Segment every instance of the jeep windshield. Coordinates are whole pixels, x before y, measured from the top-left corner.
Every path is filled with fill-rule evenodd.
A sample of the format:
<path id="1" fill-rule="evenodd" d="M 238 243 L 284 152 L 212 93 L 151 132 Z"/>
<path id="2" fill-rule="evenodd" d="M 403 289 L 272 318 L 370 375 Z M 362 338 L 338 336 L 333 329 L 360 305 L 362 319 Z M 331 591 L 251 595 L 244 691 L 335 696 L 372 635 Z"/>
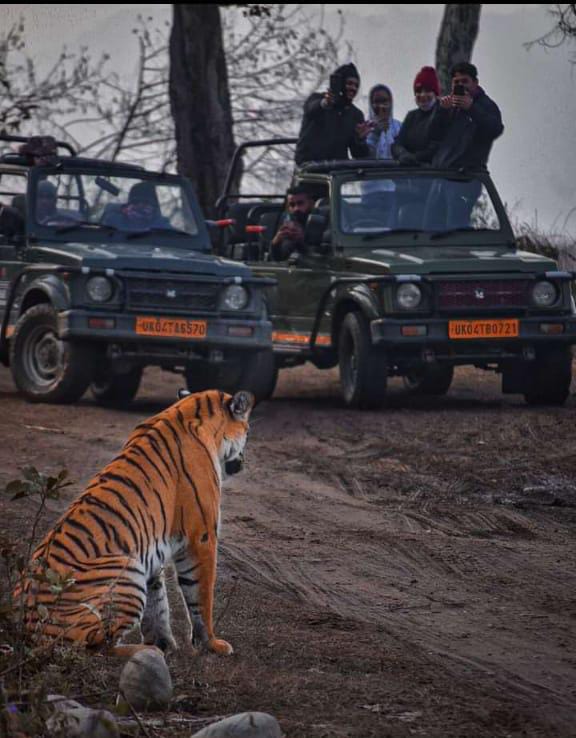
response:
<path id="1" fill-rule="evenodd" d="M 411 241 L 432 243 L 467 234 L 479 235 L 488 233 L 500 234 L 502 227 L 496 206 L 483 182 L 475 177 L 457 177 L 396 174 L 388 172 L 384 175 L 343 181 L 340 186 L 338 203 L 339 225 L 341 233 L 358 237 L 354 240 L 359 247 L 370 241 L 412 235 Z"/>
<path id="2" fill-rule="evenodd" d="M 107 174 L 76 171 L 62 171 L 55 173 L 42 173 L 33 183 L 31 216 L 34 228 L 42 238 L 70 241 L 141 241 L 174 247 L 195 248 L 190 239 L 199 236 L 198 214 L 194 209 L 191 192 L 186 181 L 173 176 L 143 177 L 136 172 L 125 174 Z"/>

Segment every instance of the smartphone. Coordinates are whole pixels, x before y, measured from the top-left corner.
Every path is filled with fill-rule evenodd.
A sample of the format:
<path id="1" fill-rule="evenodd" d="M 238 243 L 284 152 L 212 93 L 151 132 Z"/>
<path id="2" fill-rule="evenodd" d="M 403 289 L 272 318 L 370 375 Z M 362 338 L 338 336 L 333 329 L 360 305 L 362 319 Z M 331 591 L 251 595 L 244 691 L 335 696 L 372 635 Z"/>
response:
<path id="1" fill-rule="evenodd" d="M 453 95 L 458 96 L 465 96 L 467 91 L 465 86 L 460 84 L 455 84 L 453 90 Z"/>
<path id="2" fill-rule="evenodd" d="M 331 74 L 329 80 L 329 89 L 334 97 L 336 103 L 342 101 L 344 97 L 344 81 L 343 77 L 339 74 Z"/>

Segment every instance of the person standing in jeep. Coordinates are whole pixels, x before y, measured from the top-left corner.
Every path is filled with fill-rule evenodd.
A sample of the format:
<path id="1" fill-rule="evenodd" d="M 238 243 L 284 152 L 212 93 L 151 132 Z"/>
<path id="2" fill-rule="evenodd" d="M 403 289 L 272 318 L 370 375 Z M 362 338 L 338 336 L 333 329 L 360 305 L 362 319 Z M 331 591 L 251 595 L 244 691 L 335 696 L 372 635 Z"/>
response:
<path id="1" fill-rule="evenodd" d="M 450 119 L 446 134 L 432 161 L 432 166 L 440 168 L 465 168 L 473 171 L 486 170 L 489 156 L 494 140 L 500 136 L 504 130 L 500 110 L 496 104 L 479 85 L 477 68 L 472 63 L 462 62 L 455 65 L 451 70 L 452 84 L 452 94 L 439 99 L 439 103 L 442 108 L 450 111 Z"/>
<path id="2" fill-rule="evenodd" d="M 354 64 L 350 63 L 339 67 L 330 78 L 330 89 L 323 93 L 314 93 L 305 101 L 303 118 L 295 155 L 295 161 L 298 166 L 310 161 L 347 159 L 349 150 L 353 158 L 370 158 L 371 154 L 365 139 L 371 129 L 365 121 L 362 111 L 353 104 L 360 85 L 360 76 Z"/>

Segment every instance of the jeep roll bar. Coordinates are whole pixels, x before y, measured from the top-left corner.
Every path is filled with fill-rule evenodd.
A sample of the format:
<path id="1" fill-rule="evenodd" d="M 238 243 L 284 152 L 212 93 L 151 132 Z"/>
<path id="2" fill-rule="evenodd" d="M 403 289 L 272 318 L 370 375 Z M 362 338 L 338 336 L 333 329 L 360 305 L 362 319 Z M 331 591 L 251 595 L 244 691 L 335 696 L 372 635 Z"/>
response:
<path id="1" fill-rule="evenodd" d="M 216 203 L 217 214 L 230 195 L 230 190 L 235 179 L 237 171 L 238 165 L 246 149 L 257 147 L 269 147 L 277 145 L 295 145 L 299 139 L 291 137 L 292 138 L 280 138 L 248 141 L 241 144 L 236 148 L 229 166 L 227 175 L 222 194 L 218 199 Z M 268 196 L 258 195 L 257 197 L 272 197 Z M 233 196 L 240 196 L 236 194 Z"/>
<path id="2" fill-rule="evenodd" d="M 0 141 L 3 141 L 15 143 L 28 143 L 33 136 L 21 136 L 3 133 L 0 133 Z M 57 148 L 62 148 L 68 151 L 71 156 L 76 156 L 77 153 L 73 146 L 67 142 L 63 141 L 59 141 L 55 141 Z"/>

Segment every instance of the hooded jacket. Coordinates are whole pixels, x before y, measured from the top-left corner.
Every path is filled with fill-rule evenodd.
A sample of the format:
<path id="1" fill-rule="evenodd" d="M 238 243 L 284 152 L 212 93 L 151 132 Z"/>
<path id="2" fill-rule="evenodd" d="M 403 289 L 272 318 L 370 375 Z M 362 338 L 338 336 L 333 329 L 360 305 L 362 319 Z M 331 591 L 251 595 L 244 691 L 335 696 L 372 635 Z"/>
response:
<path id="1" fill-rule="evenodd" d="M 369 133 L 366 139 L 367 144 L 371 150 L 373 156 L 377 159 L 393 159 L 391 147 L 401 128 L 401 122 L 393 118 L 393 96 L 390 88 L 382 84 L 377 84 L 370 89 L 369 96 L 369 113 L 368 120 L 375 124 L 374 130 Z M 381 127 L 377 116 L 372 105 L 372 99 L 375 93 L 380 90 L 385 91 L 389 96 L 391 101 L 391 105 L 389 121 L 389 126 L 386 131 Z"/>
<path id="2" fill-rule="evenodd" d="M 370 158 L 370 150 L 366 143 L 356 136 L 356 126 L 364 121 L 364 114 L 353 103 L 345 99 L 343 103 L 324 108 L 321 104 L 324 97 L 323 93 L 314 93 L 304 103 L 304 112 L 295 155 L 296 164 L 301 165 L 306 162 L 349 158 L 349 150 L 353 158 Z M 348 64 L 338 68 L 335 73 L 341 77 L 343 82 L 350 77 L 360 78 L 355 66 Z"/>

